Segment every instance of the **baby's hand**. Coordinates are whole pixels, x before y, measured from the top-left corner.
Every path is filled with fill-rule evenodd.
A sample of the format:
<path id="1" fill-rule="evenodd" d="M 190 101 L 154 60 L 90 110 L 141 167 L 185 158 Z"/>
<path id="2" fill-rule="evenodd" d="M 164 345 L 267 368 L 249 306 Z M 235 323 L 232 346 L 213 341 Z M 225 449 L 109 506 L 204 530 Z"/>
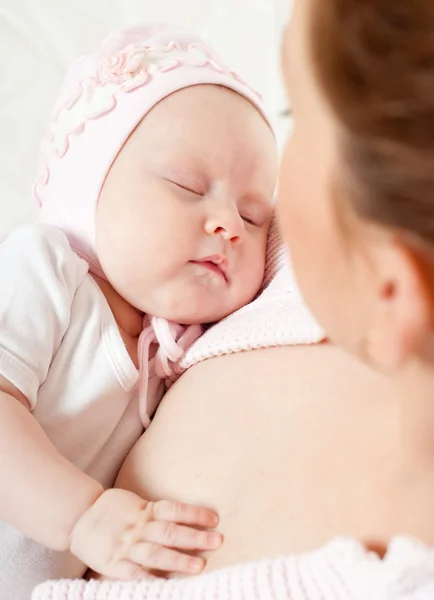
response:
<path id="1" fill-rule="evenodd" d="M 218 516 L 209 509 L 168 501 L 148 502 L 134 493 L 118 489 L 111 489 L 104 492 L 82 516 L 74 527 L 71 538 L 70 551 L 94 571 L 113 579 L 126 580 L 140 578 L 144 569 L 187 574 L 197 574 L 201 572 L 205 564 L 202 558 L 192 556 L 181 551 L 207 551 L 216 549 L 222 544 L 222 537 L 219 533 L 202 530 L 213 528 L 218 524 Z"/>

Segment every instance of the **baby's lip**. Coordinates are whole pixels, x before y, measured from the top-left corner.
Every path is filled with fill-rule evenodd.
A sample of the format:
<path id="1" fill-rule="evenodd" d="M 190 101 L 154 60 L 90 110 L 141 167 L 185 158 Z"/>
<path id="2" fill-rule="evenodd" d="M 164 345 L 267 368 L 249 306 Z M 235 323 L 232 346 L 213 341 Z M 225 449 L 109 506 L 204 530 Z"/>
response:
<path id="1" fill-rule="evenodd" d="M 215 254 L 213 255 L 207 256 L 199 259 L 190 261 L 191 263 L 203 265 L 204 267 L 212 270 L 217 273 L 220 273 L 226 282 L 227 283 L 229 282 L 228 273 L 228 260 L 222 255 Z"/>

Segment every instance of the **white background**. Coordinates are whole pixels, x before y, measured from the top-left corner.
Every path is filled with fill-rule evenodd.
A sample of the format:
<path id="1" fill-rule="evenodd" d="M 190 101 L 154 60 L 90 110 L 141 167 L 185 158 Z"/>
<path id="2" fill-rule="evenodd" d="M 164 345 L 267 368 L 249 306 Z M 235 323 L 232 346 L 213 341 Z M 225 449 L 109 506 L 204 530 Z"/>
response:
<path id="1" fill-rule="evenodd" d="M 93 50 L 109 32 L 132 24 L 146 22 L 167 22 L 187 27 L 200 35 L 215 48 L 225 62 L 240 73 L 248 82 L 262 93 L 270 113 L 274 116 L 280 141 L 284 134 L 285 123 L 277 116 L 286 106 L 281 84 L 279 55 L 282 30 L 289 14 L 289 0 L 0 0 L 0 238 L 14 227 L 35 217 L 31 189 L 37 166 L 39 144 L 45 129 L 53 103 L 68 65 L 76 57 Z"/>

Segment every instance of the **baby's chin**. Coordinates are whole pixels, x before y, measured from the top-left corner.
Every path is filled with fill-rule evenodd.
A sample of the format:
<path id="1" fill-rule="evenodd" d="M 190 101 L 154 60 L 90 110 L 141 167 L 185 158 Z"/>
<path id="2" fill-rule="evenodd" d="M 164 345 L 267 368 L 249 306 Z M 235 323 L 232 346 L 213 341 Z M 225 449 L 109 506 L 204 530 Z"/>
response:
<path id="1" fill-rule="evenodd" d="M 171 302 L 166 302 L 162 301 L 150 304 L 141 308 L 143 313 L 168 320 L 172 322 L 184 325 L 195 325 L 212 323 L 221 319 L 224 312 L 218 307 L 210 306 L 202 302 L 195 302 L 194 298 L 190 298 L 190 302 L 186 301 L 181 303 L 179 301 Z"/>
<path id="2" fill-rule="evenodd" d="M 253 300 L 256 294 L 248 301 L 234 303 L 228 306 L 217 306 L 213 309 L 207 308 L 202 310 L 190 311 L 168 311 L 163 315 L 158 315 L 170 321 L 184 325 L 211 325 L 218 322 L 234 313 Z"/>
<path id="3" fill-rule="evenodd" d="M 159 290 L 146 305 L 138 307 L 143 313 L 185 325 L 195 325 L 199 324 L 206 325 L 216 323 L 245 306 L 255 299 L 260 289 L 260 285 L 233 286 L 229 285 L 225 290 L 199 285 L 191 285 L 189 286 L 168 286 Z"/>

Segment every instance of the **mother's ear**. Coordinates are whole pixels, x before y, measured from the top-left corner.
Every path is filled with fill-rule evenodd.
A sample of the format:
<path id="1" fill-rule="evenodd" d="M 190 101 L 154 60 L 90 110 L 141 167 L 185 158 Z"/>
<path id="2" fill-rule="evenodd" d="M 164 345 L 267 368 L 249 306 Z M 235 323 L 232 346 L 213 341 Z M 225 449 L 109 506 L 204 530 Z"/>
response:
<path id="1" fill-rule="evenodd" d="M 425 355 L 433 333 L 434 287 L 434 263 L 430 266 L 423 253 L 409 243 L 402 237 L 396 234 L 390 234 L 373 252 L 375 267 L 375 287 L 369 328 L 361 344 L 365 360 L 377 369 L 386 372 L 395 372 L 413 359 Z"/>

